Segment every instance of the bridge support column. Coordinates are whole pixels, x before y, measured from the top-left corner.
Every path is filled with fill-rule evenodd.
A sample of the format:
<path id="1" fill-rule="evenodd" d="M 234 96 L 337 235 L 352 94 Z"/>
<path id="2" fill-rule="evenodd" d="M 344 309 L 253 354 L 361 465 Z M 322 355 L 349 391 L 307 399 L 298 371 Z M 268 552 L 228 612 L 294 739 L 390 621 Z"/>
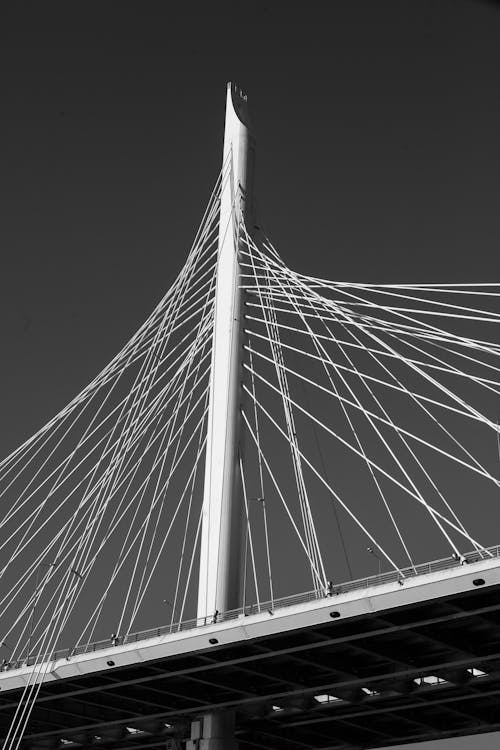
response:
<path id="1" fill-rule="evenodd" d="M 240 287 L 240 230 L 242 219 L 252 228 L 254 221 L 253 194 L 254 142 L 249 130 L 246 97 L 234 84 L 228 84 L 227 94 L 218 247 L 215 311 L 212 352 L 200 553 L 197 617 L 201 623 L 211 619 L 215 622 L 218 615 L 241 606 L 242 570 L 242 537 L 243 519 L 239 472 L 242 326 L 242 293 Z M 187 750 L 238 750 L 234 736 L 234 713 L 208 714 L 192 725 L 192 739 L 188 741 Z"/>
<path id="2" fill-rule="evenodd" d="M 238 750 L 238 744 L 234 737 L 235 721 L 234 712 L 226 711 L 225 712 L 208 714 L 199 720 L 192 722 L 191 727 L 191 739 L 187 741 L 186 750 Z"/>
<path id="3" fill-rule="evenodd" d="M 202 514 L 197 616 L 202 621 L 215 615 L 240 606 L 242 530 L 242 502 L 240 498 L 238 456 L 240 424 L 242 296 L 240 285 L 240 227 L 242 219 L 253 225 L 252 189 L 254 154 L 253 139 L 248 128 L 246 97 L 233 84 L 229 84 L 227 92 L 218 249 L 215 307 L 208 416 L 204 491 Z"/>

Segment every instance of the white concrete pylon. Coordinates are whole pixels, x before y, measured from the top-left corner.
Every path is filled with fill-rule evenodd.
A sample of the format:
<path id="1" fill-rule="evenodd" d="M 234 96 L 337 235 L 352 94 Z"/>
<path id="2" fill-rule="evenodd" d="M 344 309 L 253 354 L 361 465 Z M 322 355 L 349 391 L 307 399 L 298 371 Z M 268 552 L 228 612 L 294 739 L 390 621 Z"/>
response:
<path id="1" fill-rule="evenodd" d="M 215 314 L 212 353 L 201 541 L 197 616 L 200 620 L 240 606 L 242 508 L 239 493 L 238 450 L 239 436 L 239 407 L 241 388 L 241 333 L 242 321 L 239 255 L 239 225 L 242 217 L 251 228 L 254 220 L 253 197 L 254 141 L 249 131 L 246 96 L 231 82 L 227 87 L 225 130 L 223 157 L 224 173 L 221 191 L 220 224 L 219 230 Z"/>

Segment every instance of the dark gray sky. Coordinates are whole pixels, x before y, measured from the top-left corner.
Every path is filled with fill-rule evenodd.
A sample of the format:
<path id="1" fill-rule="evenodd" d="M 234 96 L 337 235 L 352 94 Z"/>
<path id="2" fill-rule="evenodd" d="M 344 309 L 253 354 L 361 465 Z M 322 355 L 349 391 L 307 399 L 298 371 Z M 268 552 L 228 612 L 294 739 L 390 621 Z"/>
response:
<path id="1" fill-rule="evenodd" d="M 18 2 L 0 10 L 1 99 L 0 241 L 1 257 L 0 333 L 2 342 L 0 454 L 8 453 L 78 392 L 127 340 L 171 283 L 182 264 L 220 165 L 226 80 L 235 80 L 247 91 L 258 142 L 257 185 L 261 222 L 289 265 L 309 274 L 339 279 L 384 281 L 498 281 L 500 277 L 500 5 L 472 0 L 354 0 L 325 3 L 256 2 L 206 3 L 204 9 L 162 2 Z M 473 739 L 478 750 L 497 747 L 498 737 Z M 452 740 L 441 746 L 452 750 L 469 747 L 471 740 Z"/>
<path id="2" fill-rule="evenodd" d="M 0 319 L 3 363 L 2 453 L 15 446 L 80 389 L 127 339 L 172 281 L 184 258 L 220 164 L 226 80 L 234 78 L 247 90 L 258 141 L 257 188 L 262 222 L 289 265 L 313 275 L 356 280 L 495 280 L 499 279 L 500 51 L 500 8 L 493 3 L 449 0 L 389 1 L 352 0 L 348 3 L 332 2 L 326 15 L 323 3 L 253 3 L 217 3 L 202 11 L 154 2 L 18 3 L 2 7 L 0 20 L 2 168 L 0 172 L 2 283 Z"/>

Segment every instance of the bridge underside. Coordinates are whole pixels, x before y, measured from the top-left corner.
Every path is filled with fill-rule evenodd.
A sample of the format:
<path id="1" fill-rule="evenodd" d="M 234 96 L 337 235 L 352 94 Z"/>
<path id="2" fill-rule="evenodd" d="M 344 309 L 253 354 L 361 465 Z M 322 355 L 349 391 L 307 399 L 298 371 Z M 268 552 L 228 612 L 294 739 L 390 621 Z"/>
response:
<path id="1" fill-rule="evenodd" d="M 326 624 L 265 637 L 230 646 L 212 646 L 209 650 L 126 667 L 42 685 L 22 746 L 27 749 L 101 747 L 110 750 L 177 747 L 189 736 L 190 723 L 205 712 L 235 710 L 237 739 L 241 750 L 290 750 L 374 748 L 388 745 L 500 730 L 500 586 L 490 586 L 449 597 L 343 621 L 334 619 Z M 5 736 L 21 691 L 10 691 L 0 694 L 0 729 Z"/>

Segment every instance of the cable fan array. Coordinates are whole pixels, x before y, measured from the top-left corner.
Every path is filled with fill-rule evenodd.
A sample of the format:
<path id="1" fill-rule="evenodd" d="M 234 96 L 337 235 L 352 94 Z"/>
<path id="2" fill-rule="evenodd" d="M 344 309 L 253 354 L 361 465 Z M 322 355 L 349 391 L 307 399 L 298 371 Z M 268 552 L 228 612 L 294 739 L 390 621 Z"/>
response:
<path id="1" fill-rule="evenodd" d="M 256 242 L 243 223 L 239 228 L 241 281 L 243 300 L 239 465 L 242 493 L 238 496 L 244 527 L 242 609 L 275 605 L 280 598 L 310 590 L 322 596 L 332 585 L 371 574 L 374 555 L 380 571 L 396 571 L 402 580 L 423 561 L 440 556 L 491 555 L 500 506 L 500 445 L 499 441 L 500 347 L 498 340 L 500 284 L 368 284 L 326 281 L 289 270 L 268 238 Z M 65 648 L 68 655 L 103 637 L 114 645 L 137 629 L 168 624 L 173 631 L 195 613 L 217 270 L 217 245 L 220 197 L 232 170 L 227 162 L 219 176 L 188 258 L 174 284 L 138 331 L 104 370 L 44 427 L 0 463 L 1 530 L 0 556 L 0 637 L 5 666 L 19 659 L 32 668 L 4 747 L 17 750 L 54 650 Z"/>
<path id="2" fill-rule="evenodd" d="M 190 590 L 197 582 L 192 570 L 201 517 L 199 496 L 205 443 L 213 320 L 221 173 L 188 258 L 174 284 L 144 324 L 103 371 L 61 412 L 0 464 L 0 491 L 2 502 L 0 635 L 6 668 L 16 658 L 34 666 L 3 747 L 18 748 L 52 653 L 58 648 L 84 644 L 108 634 L 112 628 L 123 635 L 151 619 L 151 608 L 156 619 L 183 620 Z M 164 585 L 165 566 L 171 571 L 168 587 Z"/>
<path id="3" fill-rule="evenodd" d="M 500 460 L 498 416 L 500 412 L 500 346 L 498 339 L 500 284 L 370 284 L 334 282 L 302 275 L 288 269 L 268 239 L 258 244 L 244 231 L 242 262 L 242 285 L 246 293 L 243 425 L 246 432 L 247 460 L 253 460 L 253 494 L 267 499 L 267 507 L 282 508 L 282 519 L 266 525 L 272 557 L 279 568 L 279 548 L 284 546 L 284 517 L 289 517 L 296 537 L 296 551 L 309 567 L 313 588 L 320 592 L 331 583 L 367 575 L 375 555 L 380 570 L 396 570 L 401 579 L 420 562 L 449 555 L 461 561 L 468 550 L 485 557 L 492 554 L 485 547 L 498 543 L 495 533 L 500 497 Z M 478 307 L 478 300 L 489 305 L 487 310 Z"/>

